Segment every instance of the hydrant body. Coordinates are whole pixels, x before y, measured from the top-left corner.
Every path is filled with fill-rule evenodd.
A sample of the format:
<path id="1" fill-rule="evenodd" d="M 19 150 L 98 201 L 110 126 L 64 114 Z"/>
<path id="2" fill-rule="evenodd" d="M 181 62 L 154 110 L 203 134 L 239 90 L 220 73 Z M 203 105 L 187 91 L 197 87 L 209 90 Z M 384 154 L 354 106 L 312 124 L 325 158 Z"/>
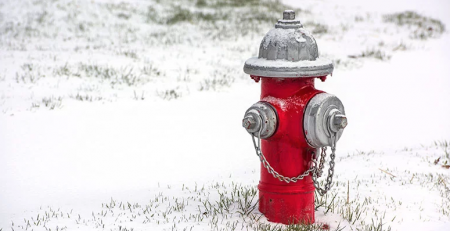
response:
<path id="1" fill-rule="evenodd" d="M 282 175 L 287 176 L 297 176 L 308 170 L 311 159 L 316 148 L 310 147 L 307 142 L 303 132 L 303 113 L 307 104 L 312 97 L 321 92 L 314 88 L 314 78 L 293 78 L 289 79 L 269 78 L 263 77 L 261 80 L 261 101 L 270 103 L 277 110 L 279 123 L 276 133 L 271 137 L 261 141 L 262 151 L 266 156 L 267 161 Z M 261 178 L 258 186 L 259 192 L 259 209 L 267 218 L 270 221 L 287 224 L 298 223 L 314 223 L 314 192 L 315 188 L 312 181 L 311 176 L 306 176 L 303 180 L 295 182 L 287 183 L 279 180 L 269 173 L 262 164 L 261 169 Z"/>
<path id="2" fill-rule="evenodd" d="M 338 98 L 314 88 L 314 82 L 317 77 L 323 81 L 333 70 L 333 65 L 331 61 L 319 58 L 317 45 L 315 40 L 309 32 L 304 30 L 299 20 L 295 20 L 295 13 L 291 11 L 285 11 L 281 20 L 266 35 L 260 45 L 259 56 L 247 60 L 244 67 L 244 72 L 248 74 L 257 82 L 261 81 L 261 94 L 260 101 L 256 103 L 247 110 L 242 123 L 244 127 L 252 136 L 256 152 L 261 161 L 261 178 L 258 186 L 259 192 L 259 209 L 269 221 L 286 224 L 310 224 L 315 222 L 314 209 L 314 192 L 317 188 L 319 194 L 323 194 L 331 188 L 332 176 L 327 178 L 325 189 L 321 189 L 316 179 L 321 176 L 325 157 L 323 147 L 330 146 L 332 150 L 329 172 L 333 173 L 334 163 L 334 153 L 337 141 L 340 137 L 347 123 L 343 106 Z"/>

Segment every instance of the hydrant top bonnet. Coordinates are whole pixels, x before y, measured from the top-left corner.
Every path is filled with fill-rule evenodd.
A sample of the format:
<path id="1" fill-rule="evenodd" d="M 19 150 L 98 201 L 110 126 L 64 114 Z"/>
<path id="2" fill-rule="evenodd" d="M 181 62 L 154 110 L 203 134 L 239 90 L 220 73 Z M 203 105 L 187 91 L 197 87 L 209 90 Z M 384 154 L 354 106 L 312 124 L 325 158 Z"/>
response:
<path id="1" fill-rule="evenodd" d="M 248 59 L 245 63 L 244 70 L 245 73 L 255 76 L 288 78 L 303 77 L 326 76 L 332 73 L 333 69 L 333 65 L 330 60 L 319 58 L 318 48 L 315 40 L 309 31 L 305 30 L 299 20 L 295 20 L 295 12 L 291 10 L 287 10 L 283 12 L 283 19 L 278 21 L 274 28 L 269 31 L 263 39 L 260 45 L 259 56 Z"/>

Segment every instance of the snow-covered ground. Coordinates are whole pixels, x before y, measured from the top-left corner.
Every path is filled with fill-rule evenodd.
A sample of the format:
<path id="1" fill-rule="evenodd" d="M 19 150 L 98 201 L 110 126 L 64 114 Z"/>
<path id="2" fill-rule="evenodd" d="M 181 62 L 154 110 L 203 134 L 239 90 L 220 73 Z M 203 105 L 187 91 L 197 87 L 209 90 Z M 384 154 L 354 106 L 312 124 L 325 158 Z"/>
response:
<path id="1" fill-rule="evenodd" d="M 67 229 L 90 230 L 152 230 L 273 229 L 255 208 L 256 198 L 245 204 L 256 192 L 260 166 L 248 134 L 241 128 L 241 119 L 246 109 L 259 99 L 259 87 L 242 70 L 244 61 L 257 54 L 260 40 L 281 15 L 284 6 L 226 1 L 221 5 L 213 1 L 102 1 L 98 0 L 20 1 L 0 1 L 0 214 L 0 230 L 56 230 Z M 324 83 L 316 81 L 318 88 L 338 96 L 344 104 L 350 122 L 337 146 L 335 185 L 327 197 L 317 198 L 317 221 L 331 225 L 331 229 L 358 230 L 446 230 L 450 225 L 450 170 L 442 167 L 450 152 L 450 66 L 450 35 L 446 30 L 441 34 L 439 21 L 446 26 L 450 25 L 450 3 L 444 0 L 422 1 L 301 1 L 285 0 L 286 4 L 297 9 L 297 16 L 316 37 L 321 55 L 335 60 L 335 72 Z M 415 12 L 411 18 L 423 22 L 420 26 L 413 23 L 402 25 L 394 23 L 401 15 L 392 15 L 409 10 Z"/>

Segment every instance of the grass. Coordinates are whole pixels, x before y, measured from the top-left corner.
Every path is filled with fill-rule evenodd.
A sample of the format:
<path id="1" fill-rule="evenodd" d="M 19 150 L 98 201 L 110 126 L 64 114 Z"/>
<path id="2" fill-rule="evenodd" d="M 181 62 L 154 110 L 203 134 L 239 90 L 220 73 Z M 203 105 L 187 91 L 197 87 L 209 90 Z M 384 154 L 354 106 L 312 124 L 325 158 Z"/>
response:
<path id="1" fill-rule="evenodd" d="M 387 55 L 384 51 L 377 49 L 369 49 L 365 51 L 364 51 L 357 55 L 350 55 L 347 57 L 356 59 L 359 58 L 372 58 L 377 59 L 383 61 L 389 60 L 391 57 L 391 55 Z"/>
<path id="2" fill-rule="evenodd" d="M 95 101 L 101 101 L 103 100 L 102 96 L 95 96 L 87 93 L 83 93 L 85 94 L 79 92 L 75 95 L 71 95 L 70 98 L 80 101 L 94 102 Z"/>
<path id="3" fill-rule="evenodd" d="M 240 230 L 244 229 L 257 230 L 296 231 L 320 231 L 329 226 L 325 224 L 299 225 L 300 224 L 286 225 L 268 223 L 263 216 L 257 209 L 257 198 L 258 192 L 255 186 L 246 186 L 232 182 L 229 186 L 219 182 L 200 187 L 196 184 L 191 189 L 183 184 L 181 189 L 183 196 L 168 196 L 171 186 L 165 191 L 157 194 L 145 204 L 126 201 L 118 201 L 111 198 L 108 202 L 101 204 L 101 209 L 92 213 L 87 218 L 75 213 L 49 207 L 41 211 L 30 219 L 24 219 L 24 224 L 16 225 L 16 227 L 23 229 L 44 227 L 46 229 L 66 229 L 75 225 L 79 226 L 106 229 L 113 227 L 117 230 L 133 230 L 136 224 L 140 224 L 174 230 L 194 230 L 197 224 L 206 224 L 212 230 Z M 327 200 L 331 197 L 316 198 L 316 208 L 320 208 L 322 204 L 329 208 L 325 213 L 331 213 L 335 210 L 344 211 L 344 219 L 355 222 L 360 219 L 361 210 L 349 207 L 339 208 L 335 201 L 336 193 L 331 201 Z M 383 230 L 378 228 L 383 224 L 374 222 L 365 226 L 368 230 Z M 341 230 L 346 227 L 339 224 L 335 230 Z M 56 224 L 66 224 L 66 226 L 59 226 Z"/>
<path id="4" fill-rule="evenodd" d="M 15 76 L 16 83 L 24 83 L 33 84 L 43 77 L 45 77 L 42 73 L 42 69 L 38 64 L 32 63 L 24 63 L 21 67 L 21 71 L 17 72 L 16 73 L 16 78 Z"/>
<path id="5" fill-rule="evenodd" d="M 345 172 L 336 172 L 332 190 L 323 196 L 315 195 L 315 205 L 316 215 L 340 217 L 336 224 L 286 225 L 271 223 L 258 211 L 258 191 L 255 185 L 247 185 L 233 181 L 172 185 L 160 185 L 145 196 L 145 200 L 118 200 L 111 198 L 106 200 L 90 213 L 80 213 L 75 210 L 49 207 L 43 208 L 23 220 L 18 219 L 11 222 L 11 229 L 18 230 L 61 230 L 75 228 L 114 230 L 138 230 L 142 229 L 169 230 L 196 230 L 199 225 L 210 230 L 254 230 L 301 231 L 338 230 L 346 229 L 357 231 L 373 231 L 392 230 L 392 225 L 407 222 L 411 220 L 426 222 L 436 222 L 438 218 L 443 221 L 450 219 L 450 191 L 448 183 L 449 175 L 433 171 L 414 171 L 397 162 L 397 165 L 403 169 L 380 165 L 386 156 L 394 157 L 395 153 L 385 154 L 372 151 L 368 152 L 360 151 L 340 157 L 337 161 L 338 167 L 348 161 L 355 161 L 360 164 L 375 165 L 395 174 L 395 179 L 380 171 L 366 175 L 362 172 L 351 177 L 342 177 Z M 366 192 L 364 191 L 390 187 L 407 187 L 412 190 L 423 190 L 431 196 L 440 197 L 441 203 L 431 208 L 419 200 L 410 201 L 403 195 L 393 197 L 390 190 Z M 419 160 L 422 165 L 429 166 L 430 170 L 436 168 L 429 162 L 430 154 L 416 154 L 421 150 L 409 148 L 397 151 L 403 159 L 407 152 L 413 160 Z M 436 141 L 434 145 L 422 148 L 422 150 L 434 149 L 439 151 L 438 155 L 445 155 L 449 145 L 448 141 Z M 401 214 L 406 210 L 414 212 L 405 217 Z M 440 210 L 436 215 L 435 209 Z"/>
<path id="6" fill-rule="evenodd" d="M 59 94 L 66 100 L 75 100 L 84 102 L 103 101 L 113 102 L 119 98 L 146 100 L 157 98 L 168 100 L 175 100 L 197 91 L 220 91 L 249 78 L 242 71 L 242 64 L 247 57 L 257 56 L 257 49 L 262 37 L 282 16 L 283 10 L 293 8 L 275 0 L 252 0 L 248 1 L 228 0 L 196 0 L 132 2 L 109 3 L 93 1 L 82 5 L 73 0 L 48 2 L 40 0 L 32 2 L 34 7 L 24 7 L 10 11 L 19 13 L 18 17 L 6 17 L 0 24 L 1 39 L 0 46 L 9 54 L 4 57 L 15 64 L 0 72 L 0 82 L 9 82 L 12 78 L 15 85 L 9 85 L 4 99 L 15 99 L 11 92 L 22 91 L 29 95 L 35 90 L 58 81 L 56 86 L 48 87 L 46 98 Z M 363 58 L 368 58 L 388 61 L 395 52 L 411 48 L 410 41 L 404 40 L 400 43 L 390 44 L 385 40 L 371 34 L 366 38 L 377 37 L 378 48 L 375 44 L 362 46 L 361 53 L 354 55 L 344 54 L 338 57 L 324 53 L 323 57 L 332 57 L 336 68 L 361 68 Z M 435 37 L 445 31 L 445 27 L 440 21 L 420 15 L 414 12 L 403 12 L 384 16 L 385 27 L 395 25 L 395 29 L 403 29 L 415 37 Z M 354 22 L 339 22 L 337 29 L 320 22 L 313 13 L 305 9 L 294 9 L 307 30 L 311 31 L 318 40 L 333 41 L 358 28 L 355 24 L 370 23 L 377 15 L 356 15 Z M 95 94 L 78 90 L 87 86 L 95 86 L 99 90 Z M 26 51 L 29 57 L 13 57 L 14 53 Z M 66 93 L 61 94 L 61 85 L 67 85 Z M 197 71 L 188 73 L 189 69 Z"/>
<path id="7" fill-rule="evenodd" d="M 58 67 L 54 69 L 54 74 L 58 76 L 70 77 L 85 78 L 93 78 L 97 79 L 102 82 L 106 82 L 113 87 L 116 85 L 139 86 L 144 84 L 150 82 L 152 78 L 161 76 L 165 75 L 158 69 L 152 65 L 146 65 L 136 71 L 133 66 L 118 66 L 120 67 L 105 65 L 80 63 L 75 66 L 70 66 L 66 63 L 65 65 Z M 135 56 L 135 53 L 127 53 L 127 56 Z"/>
<path id="8" fill-rule="evenodd" d="M 447 168 L 448 170 L 450 167 L 450 142 L 449 142 L 445 140 L 443 141 L 436 141 L 434 142 L 435 146 L 439 148 L 443 151 L 443 155 L 438 156 L 438 157 L 434 162 L 435 165 L 439 164 L 443 167 Z"/>
<path id="9" fill-rule="evenodd" d="M 201 187 L 196 184 L 191 187 L 184 185 L 178 190 L 182 192 L 181 196 L 169 196 L 174 189 L 170 187 L 156 194 L 145 203 L 139 203 L 127 201 L 119 201 L 112 199 L 101 204 L 101 208 L 88 215 L 80 215 L 72 210 L 66 211 L 49 207 L 39 210 L 38 214 L 26 219 L 21 223 L 12 223 L 11 229 L 20 230 L 45 228 L 47 230 L 62 230 L 74 227 L 89 227 L 97 229 L 134 230 L 137 223 L 150 228 L 177 230 L 195 230 L 198 224 L 203 224 L 212 230 L 240 230 L 244 229 L 255 230 L 268 230 L 317 231 L 321 230 L 322 225 L 287 225 L 271 224 L 263 221 L 263 215 L 257 211 L 257 198 L 258 192 L 255 186 L 249 186 L 238 184 L 233 182 L 228 185 L 216 182 L 206 186 L 202 185 Z M 341 227 L 335 230 L 341 230 Z"/>
<path id="10" fill-rule="evenodd" d="M 53 96 L 49 97 L 43 97 L 41 100 L 33 102 L 31 106 L 31 109 L 37 109 L 43 107 L 49 109 L 49 110 L 60 109 L 64 106 L 62 106 L 62 102 L 63 98 L 60 96 L 61 97 L 56 97 Z"/>
<path id="11" fill-rule="evenodd" d="M 149 23 L 154 22 L 162 24 L 171 25 L 182 23 L 200 24 L 205 22 L 215 24 L 218 22 L 225 21 L 230 24 L 230 29 L 244 23 L 260 22 L 262 21 L 266 23 L 275 23 L 281 12 L 289 7 L 276 0 L 252 0 L 248 1 L 228 0 L 215 0 L 209 1 L 197 0 L 193 6 L 191 1 L 185 1 L 185 4 L 168 4 L 167 10 L 171 13 L 166 16 L 161 14 L 154 6 L 148 6 L 146 14 L 146 21 Z M 298 13 L 305 12 L 298 8 L 295 9 Z M 192 6 L 198 8 L 193 10 Z M 259 14 L 254 14 L 254 12 L 259 12 Z"/>
<path id="12" fill-rule="evenodd" d="M 227 21 L 231 14 L 230 12 L 225 12 L 221 11 L 213 13 L 199 12 L 192 11 L 186 8 L 184 8 L 180 6 L 174 6 L 170 15 L 163 23 L 164 23 L 168 25 L 172 25 L 185 22 L 192 23 L 209 22 L 214 23 L 220 21 Z"/>
<path id="13" fill-rule="evenodd" d="M 180 98 L 182 96 L 182 92 L 177 88 L 173 89 L 169 89 L 162 91 L 158 91 L 157 94 L 159 97 L 165 100 L 172 100 Z"/>
<path id="14" fill-rule="evenodd" d="M 205 79 L 200 83 L 200 87 L 199 90 L 202 91 L 207 91 L 211 90 L 215 91 L 221 89 L 221 88 L 230 87 L 231 85 L 235 80 L 235 78 L 228 73 L 225 72 L 215 71 L 212 78 Z"/>
<path id="15" fill-rule="evenodd" d="M 302 23 L 304 26 L 306 28 L 316 37 L 320 37 L 323 35 L 328 33 L 328 26 L 320 23 L 317 23 L 313 21 L 309 21 Z"/>
<path id="16" fill-rule="evenodd" d="M 402 27 L 407 27 L 411 29 L 410 37 L 415 39 L 419 39 L 423 40 L 435 37 L 439 37 L 445 30 L 445 25 L 439 20 L 421 15 L 413 11 L 406 11 L 392 14 L 386 14 L 383 18 L 385 22 L 392 23 Z"/>
<path id="17" fill-rule="evenodd" d="M 174 71 L 168 63 L 172 62 L 176 65 L 190 58 L 179 55 L 191 55 L 192 51 L 188 51 L 184 54 L 178 50 L 177 46 L 187 46 L 200 51 L 205 44 L 217 43 L 226 54 L 251 53 L 249 47 L 245 42 L 238 46 L 232 44 L 224 46 L 223 42 L 235 41 L 243 37 L 255 36 L 272 27 L 284 9 L 289 8 L 276 0 L 226 1 L 200 1 L 192 0 L 170 1 L 153 1 L 136 4 L 124 2 L 116 3 L 90 2 L 86 5 L 80 5 L 75 1 L 69 0 L 65 2 L 56 1 L 48 2 L 40 0 L 33 2 L 33 7 L 24 6 L 18 10 L 17 4 L 12 5 L 21 14 L 18 18 L 24 20 L 13 20 L 8 16 L 0 25 L 2 36 L 0 46 L 7 51 L 35 51 L 28 58 L 18 59 L 11 57 L 19 67 L 11 67 L 13 75 L 0 73 L 0 81 L 16 80 L 15 92 L 22 91 L 26 92 L 33 91 L 29 84 L 39 87 L 54 81 L 68 86 L 66 94 L 60 95 L 67 100 L 76 100 L 82 102 L 105 101 L 114 101 L 117 96 L 124 96 L 142 100 L 157 97 L 168 100 L 173 100 L 187 95 L 191 89 L 206 91 L 214 91 L 229 87 L 234 83 L 237 76 L 244 76 L 240 67 L 238 72 L 233 67 L 233 77 L 230 73 L 230 64 L 222 65 L 222 61 L 230 58 L 219 54 L 216 60 L 196 60 L 209 68 L 212 61 L 218 65 L 209 71 L 183 72 L 190 69 L 200 69 L 196 66 L 179 68 Z M 47 98 L 60 93 L 59 85 L 50 87 Z M 96 86 L 98 90 L 95 94 L 78 90 L 87 86 Z M 179 82 L 180 89 L 173 87 L 160 87 L 170 81 Z M 31 102 L 34 109 L 42 108 L 43 102 Z M 126 60 L 118 64 L 111 64 L 111 61 L 120 57 Z M 134 94 L 135 87 L 139 87 L 139 96 Z M 143 97 L 142 92 L 153 92 Z M 165 52 L 171 50 L 177 52 Z"/>
<path id="18" fill-rule="evenodd" d="M 249 8 L 257 6 L 265 8 L 270 10 L 271 11 L 281 12 L 286 9 L 287 9 L 287 6 L 282 3 L 278 0 L 250 0 L 246 1 L 234 0 L 196 0 L 196 4 L 195 5 L 200 8 L 213 8 L 217 9 L 222 8 Z M 300 9 L 295 9 L 298 10 L 300 13 Z"/>

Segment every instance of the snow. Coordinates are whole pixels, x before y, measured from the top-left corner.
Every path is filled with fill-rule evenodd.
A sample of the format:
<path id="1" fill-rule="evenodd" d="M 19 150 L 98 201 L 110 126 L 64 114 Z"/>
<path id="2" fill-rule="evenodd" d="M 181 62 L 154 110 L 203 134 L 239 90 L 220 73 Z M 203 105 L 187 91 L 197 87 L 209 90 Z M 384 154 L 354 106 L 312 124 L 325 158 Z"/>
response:
<path id="1" fill-rule="evenodd" d="M 270 103 L 270 104 L 279 106 L 280 109 L 284 111 L 289 110 L 288 105 L 291 105 L 287 103 L 287 99 L 276 98 L 276 97 L 271 96 L 267 96 L 261 99 L 261 101 L 264 101 Z"/>
<path id="2" fill-rule="evenodd" d="M 262 44 L 264 49 L 268 49 L 270 42 L 274 43 L 278 46 L 283 48 L 287 46 L 287 41 L 289 41 L 295 36 L 294 31 L 295 33 L 296 29 L 292 29 L 274 28 L 276 29 L 271 29 L 264 38 Z"/>
<path id="3" fill-rule="evenodd" d="M 286 60 L 268 60 L 264 58 L 260 58 L 254 57 L 247 60 L 245 64 L 256 67 L 271 68 L 279 68 L 283 67 L 287 68 L 310 67 L 316 67 L 327 66 L 331 64 L 331 60 L 323 58 L 320 58 L 320 57 L 313 61 L 305 60 L 294 62 Z"/>
<path id="4" fill-rule="evenodd" d="M 0 184 L 0 230 L 21 230 L 26 221 L 50 211 L 64 211 L 63 216 L 48 222 L 48 227 L 87 230 L 103 229 L 97 224 L 100 211 L 116 211 L 102 220 L 106 229 L 118 230 L 118 224 L 136 229 L 170 230 L 173 222 L 157 224 L 164 211 L 183 199 L 191 201 L 182 212 L 169 213 L 170 221 L 205 212 L 197 197 L 215 203 L 220 197 L 216 192 L 231 191 L 233 183 L 251 187 L 258 183 L 260 165 L 249 136 L 240 125 L 246 109 L 259 100 L 260 86 L 241 71 L 245 60 L 257 54 L 259 43 L 267 30 L 234 40 L 207 40 L 201 43 L 202 35 L 193 26 L 186 24 L 172 28 L 173 36 L 164 38 L 164 26 L 146 26 L 138 15 L 149 6 L 139 1 L 130 1 L 130 7 L 139 6 L 129 23 L 113 17 L 103 5 L 91 5 L 90 1 L 69 1 L 66 8 L 76 16 L 75 22 L 65 22 L 60 17 L 65 11 L 47 3 L 55 13 L 53 23 L 43 25 L 43 33 L 51 34 L 60 31 L 56 38 L 32 36 L 28 42 L 18 29 L 18 38 L 6 33 L 1 34 L 0 71 Z M 303 23 L 313 18 L 329 27 L 330 33 L 315 37 L 322 57 L 342 61 L 324 83 L 316 80 L 316 87 L 339 97 L 344 104 L 349 123 L 337 146 L 335 184 L 329 195 L 337 194 L 336 210 L 325 214 L 326 208 L 322 207 L 316 213 L 318 223 L 329 224 L 333 231 L 339 224 L 347 230 L 364 229 L 364 225 L 381 219 L 385 230 L 389 225 L 392 230 L 445 230 L 450 224 L 450 170 L 441 167 L 449 148 L 433 142 L 450 140 L 450 90 L 450 54 L 449 33 L 422 41 L 408 39 L 407 29 L 387 26 L 378 20 L 381 14 L 409 10 L 441 20 L 446 26 L 450 25 L 449 1 L 381 1 L 373 2 L 351 1 L 305 1 L 301 2 L 286 0 L 289 4 L 309 10 L 311 14 L 296 14 Z M 0 22 L 3 30 L 7 19 L 21 22 L 33 28 L 33 12 L 41 12 L 41 3 L 6 1 L 0 4 Z M 140 216 L 133 223 L 126 217 L 137 214 L 116 208 L 107 210 L 103 206 L 111 201 L 137 203 L 145 207 L 156 197 L 163 201 L 154 210 L 158 215 L 145 225 Z M 52 71 L 67 64 L 71 73 L 81 72 L 80 64 L 90 64 L 115 71 L 117 79 L 81 78 L 55 75 Z M 124 66 L 137 74 L 139 69 L 150 66 L 153 79 L 144 85 L 127 86 L 120 77 Z M 375 59 L 352 59 L 347 56 L 377 45 L 381 40 L 385 43 L 381 48 L 393 57 L 386 61 Z M 212 215 L 208 214 L 204 221 L 184 221 L 178 224 L 177 229 L 210 230 Z M 353 224 L 337 210 L 353 208 L 359 204 L 364 210 L 361 220 Z M 239 221 L 239 230 L 248 226 L 236 212 L 238 208 L 233 206 L 233 215 L 218 222 L 220 227 L 226 227 L 225 223 Z M 29 73 L 41 76 L 36 82 L 16 82 L 16 73 L 27 78 Z M 95 22 L 86 34 L 75 27 L 84 20 Z M 90 102 L 75 100 L 77 93 L 103 99 Z M 56 108 L 51 110 L 43 105 L 42 98 L 52 98 Z M 33 72 L 28 72 L 19 66 L 28 63 L 33 64 Z M 400 43 L 407 46 L 406 51 L 393 51 Z M 365 16 L 361 24 L 354 23 L 355 16 Z M 124 51 L 135 52 L 137 58 L 122 55 Z M 158 40 L 166 41 L 168 45 L 155 46 Z M 74 222 L 79 215 L 87 222 Z M 268 224 L 263 216 L 257 223 Z M 352 203 L 346 205 L 347 192 Z M 32 103 L 40 103 L 41 107 L 31 107 Z M 76 52 L 87 44 L 90 48 Z M 206 188 L 200 193 L 196 186 Z M 151 32 L 162 38 L 150 37 Z M 349 24 L 347 33 L 341 32 Z M 441 162 L 433 164 L 440 156 Z M 260 216 L 256 210 L 251 214 Z M 199 91 L 200 86 L 208 90 Z"/>

